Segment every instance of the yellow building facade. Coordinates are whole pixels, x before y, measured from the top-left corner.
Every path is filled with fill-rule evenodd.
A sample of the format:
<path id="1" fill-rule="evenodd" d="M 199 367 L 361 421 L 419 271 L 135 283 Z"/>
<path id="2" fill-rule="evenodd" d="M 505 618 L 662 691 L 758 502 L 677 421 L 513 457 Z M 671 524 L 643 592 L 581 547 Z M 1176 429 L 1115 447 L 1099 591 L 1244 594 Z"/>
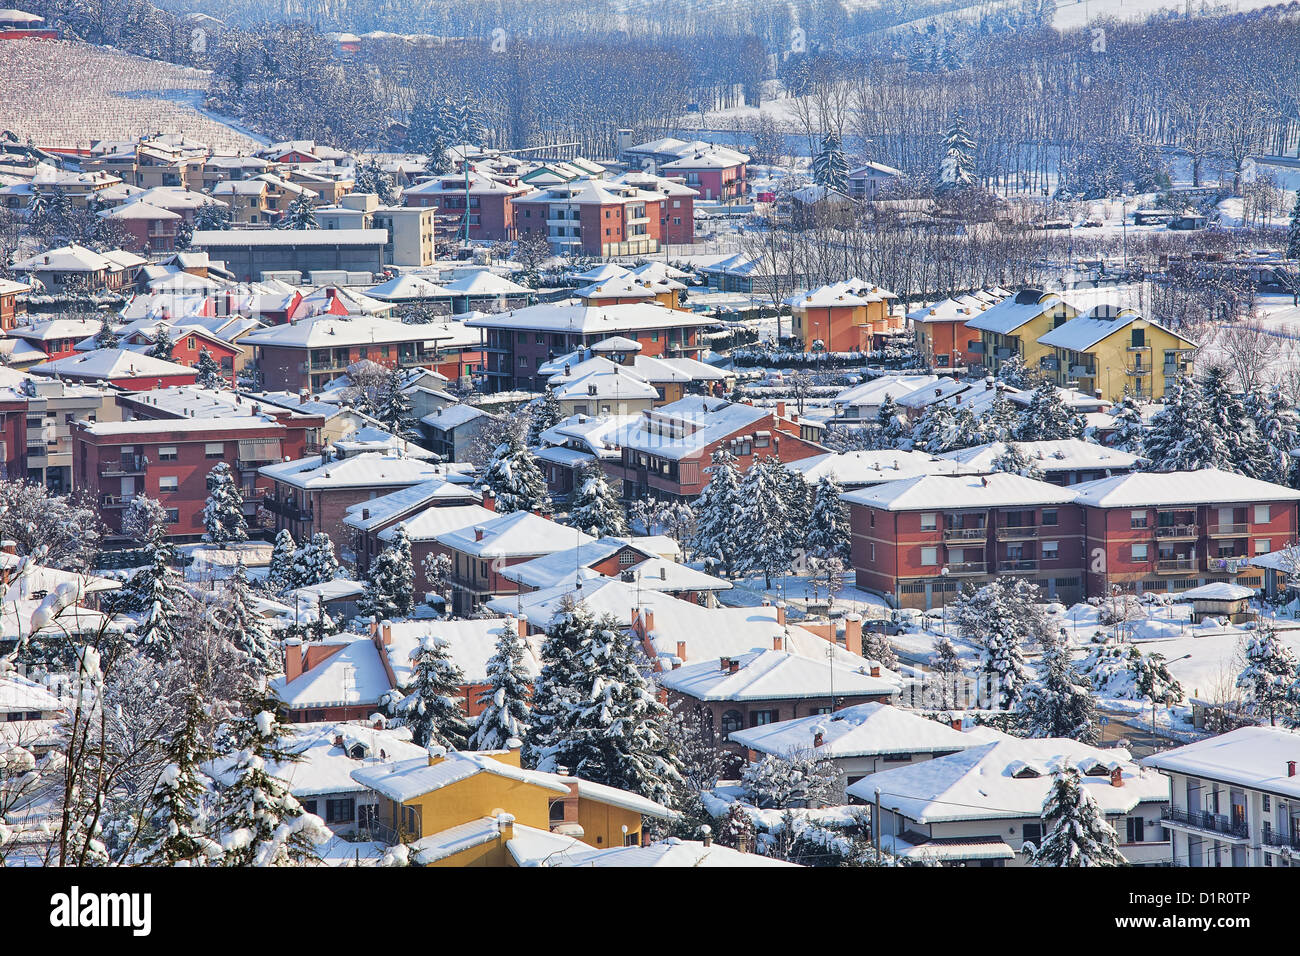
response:
<path id="1" fill-rule="evenodd" d="M 1034 289 L 1026 289 L 978 313 L 966 322 L 966 327 L 979 335 L 979 353 L 967 356 L 972 364 L 978 359 L 991 374 L 998 375 L 1003 364 L 1017 355 L 1030 371 L 1040 365 L 1040 360 L 1049 354 L 1049 348 L 1040 344 L 1040 337 L 1077 316 L 1079 311 L 1057 295 Z"/>
<path id="2" fill-rule="evenodd" d="M 1041 336 L 1037 344 L 1044 350 L 1039 363 L 1040 371 L 1058 385 L 1069 386 L 1112 402 L 1118 402 L 1127 394 L 1144 401 L 1160 400 L 1180 375 L 1191 373 L 1196 343 L 1130 309 L 1101 305 L 1091 312 L 1062 324 Z"/>

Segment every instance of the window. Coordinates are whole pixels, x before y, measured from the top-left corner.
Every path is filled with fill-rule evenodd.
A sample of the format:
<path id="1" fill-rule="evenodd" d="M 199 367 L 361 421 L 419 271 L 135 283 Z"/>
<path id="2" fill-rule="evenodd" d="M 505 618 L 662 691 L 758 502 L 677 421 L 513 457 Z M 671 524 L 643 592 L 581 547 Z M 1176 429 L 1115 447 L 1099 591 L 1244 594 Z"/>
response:
<path id="1" fill-rule="evenodd" d="M 1148 516 L 1146 510 L 1136 510 L 1130 512 L 1130 527 L 1133 529 L 1145 529 L 1148 525 Z"/>
<path id="2" fill-rule="evenodd" d="M 1042 551 L 1041 556 L 1043 560 L 1056 560 L 1059 556 L 1059 542 L 1055 541 L 1043 541 L 1041 547 Z"/>
<path id="3" fill-rule="evenodd" d="M 317 810 L 317 800 L 304 800 L 300 802 L 302 808 L 305 813 L 316 814 Z"/>
<path id="4" fill-rule="evenodd" d="M 750 727 L 762 726 L 777 722 L 778 714 L 777 710 L 759 710 L 750 712 Z"/>
<path id="5" fill-rule="evenodd" d="M 1258 524 L 1267 524 L 1270 520 L 1270 506 L 1266 504 L 1254 506 L 1254 521 Z"/>
<path id="6" fill-rule="evenodd" d="M 743 729 L 743 717 L 740 711 L 732 709 L 727 711 L 722 715 L 721 722 L 721 730 L 724 735 Z"/>
<path id="7" fill-rule="evenodd" d="M 1133 562 L 1144 562 L 1148 560 L 1148 544 L 1133 544 L 1131 547 L 1131 557 Z"/>
<path id="8" fill-rule="evenodd" d="M 1127 842 L 1132 843 L 1138 843 L 1145 842 L 1145 820 L 1141 817 L 1128 817 L 1126 820 L 1126 834 Z"/>
<path id="9" fill-rule="evenodd" d="M 216 442 L 214 443 L 205 443 L 205 458 L 210 459 L 225 458 L 225 444 L 222 442 Z"/>
<path id="10" fill-rule="evenodd" d="M 353 821 L 355 816 L 355 798 L 345 798 L 343 799 L 332 799 L 326 800 L 326 814 L 325 819 L 326 823 L 349 823 Z"/>
<path id="11" fill-rule="evenodd" d="M 1044 509 L 1042 512 L 1041 524 L 1044 526 L 1054 526 L 1058 525 L 1059 518 L 1057 509 Z"/>
<path id="12" fill-rule="evenodd" d="M 378 806 L 373 804 L 367 804 L 357 808 L 357 820 L 358 826 L 364 829 L 372 829 L 378 822 Z"/>
<path id="13" fill-rule="evenodd" d="M 936 529 L 936 513 L 922 513 L 920 517 L 921 526 L 921 530 L 931 531 Z"/>
<path id="14" fill-rule="evenodd" d="M 401 810 L 402 822 L 402 829 L 408 833 L 414 835 L 419 833 L 416 808 L 412 807 L 402 806 Z"/>
<path id="15" fill-rule="evenodd" d="M 638 846 L 640 838 L 639 833 L 629 831 L 628 833 L 624 834 L 624 846 Z"/>
<path id="16" fill-rule="evenodd" d="M 163 446 L 158 449 L 158 457 L 160 462 L 178 461 L 178 452 L 176 446 Z"/>
<path id="17" fill-rule="evenodd" d="M 621 568 L 628 567 L 635 563 L 637 555 L 631 551 L 620 552 L 618 559 L 618 563 Z"/>
<path id="18" fill-rule="evenodd" d="M 562 823 L 564 819 L 564 802 L 561 798 L 550 802 L 548 810 L 548 819 L 551 826 Z"/>
<path id="19" fill-rule="evenodd" d="M 1271 812 L 1271 796 L 1265 793 L 1262 797 L 1262 810 L 1266 813 Z"/>
<path id="20" fill-rule="evenodd" d="M 1256 539 L 1254 542 L 1254 553 L 1258 555 L 1261 554 L 1268 554 L 1271 550 L 1271 539 Z"/>
<path id="21" fill-rule="evenodd" d="M 165 510 L 166 519 L 165 519 L 168 524 L 179 524 L 179 509 L 173 508 L 169 508 Z"/>
<path id="22" fill-rule="evenodd" d="M 926 566 L 932 566 L 937 565 L 937 548 L 933 547 L 923 547 L 921 550 L 921 565 Z"/>
<path id="23" fill-rule="evenodd" d="M 1023 842 L 1031 842 L 1037 845 L 1041 841 L 1042 835 L 1042 827 L 1041 823 L 1027 823 L 1023 825 Z"/>
<path id="24" fill-rule="evenodd" d="M 159 476 L 159 492 L 176 492 L 178 489 L 178 476 Z"/>

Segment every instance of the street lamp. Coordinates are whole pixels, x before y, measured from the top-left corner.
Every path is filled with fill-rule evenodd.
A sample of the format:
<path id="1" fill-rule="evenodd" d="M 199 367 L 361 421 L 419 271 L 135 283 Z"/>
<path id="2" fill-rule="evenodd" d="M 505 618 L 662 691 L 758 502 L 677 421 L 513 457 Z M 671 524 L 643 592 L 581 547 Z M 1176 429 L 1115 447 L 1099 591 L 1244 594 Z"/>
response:
<path id="1" fill-rule="evenodd" d="M 949 567 L 945 565 L 942 568 L 940 573 L 941 577 L 941 632 L 946 639 L 946 592 L 947 586 L 946 582 L 950 571 Z"/>

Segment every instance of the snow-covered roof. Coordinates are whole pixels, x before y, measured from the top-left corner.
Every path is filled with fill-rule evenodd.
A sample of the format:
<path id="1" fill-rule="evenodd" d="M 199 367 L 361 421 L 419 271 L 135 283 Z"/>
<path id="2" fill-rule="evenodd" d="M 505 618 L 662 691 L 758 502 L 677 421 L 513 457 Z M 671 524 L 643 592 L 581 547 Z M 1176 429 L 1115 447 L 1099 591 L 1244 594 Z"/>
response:
<path id="1" fill-rule="evenodd" d="M 866 662 L 855 667 L 837 660 L 832 662 L 770 647 L 756 650 L 728 659 L 740 665 L 734 672 L 720 659 L 686 665 L 660 674 L 660 681 L 665 687 L 699 700 L 714 701 L 744 701 L 837 696 L 896 695 L 900 689 L 898 677 L 881 668 L 879 677 L 872 677 Z"/>
<path id="2" fill-rule="evenodd" d="M 433 541 L 450 532 L 478 525 L 497 517 L 496 513 L 477 504 L 463 505 L 437 505 L 425 508 L 417 514 L 381 531 L 378 536 L 383 542 L 391 541 L 395 535 L 397 527 L 402 527 L 412 543 Z M 349 516 L 344 523 L 354 524 Z"/>
<path id="3" fill-rule="evenodd" d="M 403 803 L 483 773 L 537 786 L 566 796 L 569 791 L 565 785 L 551 780 L 551 775 L 521 769 L 496 758 L 489 753 L 450 751 L 431 762 L 428 756 L 394 762 L 374 767 L 358 768 L 352 772 L 352 779 L 398 803 Z"/>
<path id="4" fill-rule="evenodd" d="M 561 376 L 564 380 L 555 390 L 555 397 L 562 401 L 581 401 L 585 399 L 644 400 L 655 400 L 659 393 L 655 386 L 631 369 L 600 359 L 595 359 L 583 364 L 588 367 L 580 374 Z"/>
<path id="5" fill-rule="evenodd" d="M 1141 464 L 1143 459 L 1128 452 L 1076 438 L 1068 439 L 1022 442 L 1015 443 L 1024 456 L 1045 473 L 1094 469 L 1107 469 L 1127 472 Z M 994 461 L 1007 451 L 1008 443 L 995 442 L 939 454 L 939 457 L 957 462 L 982 471 L 990 470 Z"/>
<path id="6" fill-rule="evenodd" d="M 1251 726 L 1238 729 L 1146 757 L 1142 762 L 1144 766 L 1243 786 L 1293 798 L 1300 798 L 1300 776 L 1290 776 L 1288 766 L 1300 756 L 1300 734 L 1279 727 Z"/>
<path id="7" fill-rule="evenodd" d="M 1022 292 L 1019 296 L 1005 299 L 984 311 L 971 316 L 966 323 L 969 328 L 1003 334 L 1011 334 L 1028 322 L 1054 309 L 1069 309 L 1068 304 L 1059 295 L 1051 294 L 1039 297 Z"/>
<path id="8" fill-rule="evenodd" d="M 436 540 L 444 546 L 478 558 L 513 557 L 548 554 L 557 550 L 592 541 L 591 537 L 575 528 L 568 528 L 527 511 L 518 511 L 507 514 L 495 515 L 472 526 L 449 531 L 437 536 Z"/>
<path id="9" fill-rule="evenodd" d="M 582 272 L 572 272 L 567 275 L 569 279 L 583 282 L 594 283 L 621 278 L 629 274 L 629 269 L 615 263 L 603 263 Z"/>
<path id="10" fill-rule="evenodd" d="M 875 284 L 864 280 L 854 278 L 823 286 L 788 298 L 785 302 L 798 310 L 805 310 L 811 308 L 838 308 L 864 306 L 879 302 L 885 302 L 898 299 L 897 295 Z"/>
<path id="11" fill-rule="evenodd" d="M 671 837 L 644 847 L 638 846 L 613 847 L 605 849 L 588 848 L 584 851 L 555 853 L 545 865 L 551 867 L 633 867 L 637 868 L 760 867 L 793 867 L 798 865 L 781 860 L 752 853 L 746 853 L 715 843 L 710 844 Z"/>
<path id="12" fill-rule="evenodd" d="M 365 531 L 386 523 L 395 517 L 451 500 L 474 503 L 480 500 L 480 494 L 469 485 L 443 478 L 433 478 L 384 495 L 348 506 L 342 523 L 359 530 Z"/>
<path id="13" fill-rule="evenodd" d="M 657 408 L 645 410 L 635 422 L 612 437 L 620 446 L 650 453 L 660 457 L 677 460 L 699 454 L 709 445 L 727 436 L 739 433 L 774 413 L 771 409 L 709 397 L 692 396 Z"/>
<path id="14" fill-rule="evenodd" d="M 398 687 L 405 688 L 413 677 L 412 654 L 427 636 L 443 643 L 450 658 L 461 669 L 466 684 L 483 684 L 488 682 L 487 664 L 496 652 L 496 646 L 504 631 L 516 629 L 515 619 L 508 618 L 446 621 L 440 620 L 411 620 L 390 622 L 390 644 L 386 646 L 386 653 Z M 541 667 L 541 637 L 534 635 L 522 639 L 524 654 L 521 665 L 530 678 L 538 677 Z"/>
<path id="15" fill-rule="evenodd" d="M 911 753 L 950 753 L 965 749 L 978 741 L 945 724 L 891 705 L 879 703 L 864 703 L 845 708 L 828 715 L 814 715 L 736 731 L 729 735 L 729 739 L 755 751 L 781 756 L 794 752 L 813 751 L 816 735 L 821 734 L 823 743 L 814 750 L 819 757 L 838 758 Z"/>
<path id="16" fill-rule="evenodd" d="M 242 344 L 251 345 L 302 348 L 344 347 L 351 345 L 421 342 L 432 348 L 437 340 L 452 338 L 450 327 L 440 323 L 406 324 L 368 315 L 317 315 L 286 324 L 259 330 L 245 337 Z"/>
<path id="17" fill-rule="evenodd" d="M 452 293 L 429 280 L 416 275 L 402 274 L 366 290 L 366 294 L 377 299 L 396 302 L 449 297 Z"/>
<path id="18" fill-rule="evenodd" d="M 924 475 L 886 483 L 847 493 L 842 497 L 848 502 L 889 511 L 944 510 L 1046 505 L 1071 503 L 1075 498 L 1072 490 L 1010 473 L 997 473 L 983 476 L 954 476 Z"/>
<path id="19" fill-rule="evenodd" d="M 414 841 L 409 846 L 415 862 L 426 866 L 473 848 L 495 842 L 501 837 L 502 824 L 498 817 L 488 816 L 447 828 Z"/>
<path id="20" fill-rule="evenodd" d="M 383 247 L 388 241 L 387 229 L 230 229 L 226 230 L 194 230 L 191 241 L 192 246 L 201 249 L 244 247 L 254 248 L 290 246 L 366 246 Z M 291 189 L 290 191 L 310 192 L 309 190 Z M 292 185 L 281 182 L 281 186 L 288 188 Z"/>
<path id="21" fill-rule="evenodd" d="M 887 396 L 892 397 L 896 402 L 901 396 L 913 393 L 927 386 L 933 386 L 940 381 L 939 375 L 883 375 L 847 388 L 835 395 L 833 401 L 833 405 L 851 407 L 868 406 L 872 407 L 881 405 Z"/>
<path id="22" fill-rule="evenodd" d="M 877 788 L 881 794 L 881 805 L 923 825 L 964 820 L 1038 818 L 1045 798 L 1053 783 L 1052 770 L 1065 764 L 1084 769 L 1105 768 L 1106 776 L 1082 776 L 1083 785 L 1107 814 L 1127 813 L 1142 802 L 1160 802 L 1169 800 L 1168 780 L 1133 763 L 1128 751 L 1119 748 L 1102 749 L 1064 738 L 1016 738 L 988 728 L 968 730 L 967 736 L 979 735 L 985 740 L 952 754 L 865 776 L 847 788 L 848 795 L 873 802 Z M 1112 786 L 1110 771 L 1117 767 L 1121 770 L 1123 786 Z"/>
<path id="23" fill-rule="evenodd" d="M 974 469 L 948 459 L 917 451 L 890 450 L 838 452 L 818 455 L 788 463 L 787 467 L 802 474 L 808 484 L 815 484 L 823 477 L 832 478 L 842 485 L 856 487 L 883 483 L 921 475 L 975 473 Z"/>
<path id="24" fill-rule="evenodd" d="M 364 426 L 333 442 L 335 449 L 346 455 L 353 455 L 368 452 L 400 452 L 403 456 L 430 460 L 437 457 L 434 453 L 381 428 L 370 426 Z"/>
<path id="25" fill-rule="evenodd" d="M 603 305 L 587 305 L 575 300 L 535 305 L 507 312 L 479 315 L 467 320 L 466 324 L 472 327 L 492 328 L 606 336 L 632 330 L 649 330 L 712 325 L 714 320 L 689 312 L 668 308 L 656 302 L 645 302 Z"/>
<path id="26" fill-rule="evenodd" d="M 1180 596 L 1180 600 L 1195 600 L 1238 601 L 1248 599 L 1255 595 L 1255 589 L 1243 585 L 1227 582 L 1214 582 L 1196 587 L 1183 592 Z"/>
<path id="27" fill-rule="evenodd" d="M 449 473 L 447 465 L 393 453 L 366 452 L 346 458 L 322 460 L 320 455 L 263 466 L 258 473 L 300 489 L 314 490 L 358 487 L 407 486 L 436 479 L 446 479 Z"/>
<path id="28" fill-rule="evenodd" d="M 531 294 L 532 290 L 485 269 L 463 274 L 451 281 L 443 284 L 443 288 L 449 293 L 458 296 L 514 296 Z"/>
<path id="29" fill-rule="evenodd" d="M 1300 500 L 1300 491 L 1245 476 L 1216 469 L 1204 469 L 1195 471 L 1165 472 L 1137 472 L 1078 484 L 1071 488 L 1078 504 L 1103 508 L 1184 506 Z"/>
<path id="30" fill-rule="evenodd" d="M 636 422 L 640 416 L 632 415 L 606 415 L 594 416 L 580 413 L 568 417 L 540 434 L 542 441 L 554 445 L 575 443 L 593 456 L 615 458 L 618 454 L 616 442 L 618 433 L 624 428 Z"/>
<path id="31" fill-rule="evenodd" d="M 1083 353 L 1110 336 L 1128 329 L 1136 321 L 1159 328 L 1182 341 L 1189 347 L 1194 347 L 1194 343 L 1159 323 L 1146 319 L 1136 310 L 1124 309 L 1113 313 L 1105 313 L 1101 316 L 1091 313 L 1073 318 L 1042 335 L 1037 340 L 1040 345 L 1045 345 Z"/>
<path id="32" fill-rule="evenodd" d="M 295 710 L 365 704 L 377 704 L 390 689 L 388 678 L 378 651 L 369 636 L 344 634 L 316 643 L 312 647 L 338 648 L 327 658 L 287 682 L 283 674 L 269 680 L 269 688 L 286 707 Z"/>
<path id="33" fill-rule="evenodd" d="M 483 417 L 489 414 L 471 404 L 457 403 L 440 407 L 433 412 L 421 418 L 422 422 L 440 430 L 449 430 Z"/>
<path id="34" fill-rule="evenodd" d="M 15 673 L 0 679 L 0 713 L 53 713 L 62 709 L 62 702 L 45 687 L 21 675 Z"/>
<path id="35" fill-rule="evenodd" d="M 194 369 L 177 363 L 122 348 L 109 349 L 99 349 L 54 360 L 34 366 L 31 370 L 35 374 L 56 375 L 87 379 L 104 380 L 131 378 L 157 378 L 196 374 Z"/>

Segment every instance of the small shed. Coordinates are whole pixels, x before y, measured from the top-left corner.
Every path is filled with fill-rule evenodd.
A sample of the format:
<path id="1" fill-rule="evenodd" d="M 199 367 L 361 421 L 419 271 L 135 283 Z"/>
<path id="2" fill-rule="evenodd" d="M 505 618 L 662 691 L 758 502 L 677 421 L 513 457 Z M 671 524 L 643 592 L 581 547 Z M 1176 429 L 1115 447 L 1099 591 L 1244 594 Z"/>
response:
<path id="1" fill-rule="evenodd" d="M 1249 609 L 1248 603 L 1255 595 L 1254 589 L 1243 585 L 1226 582 L 1214 582 L 1183 592 L 1180 599 L 1192 601 L 1193 606 L 1192 619 L 1193 623 L 1199 623 L 1207 618 L 1223 618 L 1234 624 L 1242 623 L 1254 619 L 1255 613 Z"/>

